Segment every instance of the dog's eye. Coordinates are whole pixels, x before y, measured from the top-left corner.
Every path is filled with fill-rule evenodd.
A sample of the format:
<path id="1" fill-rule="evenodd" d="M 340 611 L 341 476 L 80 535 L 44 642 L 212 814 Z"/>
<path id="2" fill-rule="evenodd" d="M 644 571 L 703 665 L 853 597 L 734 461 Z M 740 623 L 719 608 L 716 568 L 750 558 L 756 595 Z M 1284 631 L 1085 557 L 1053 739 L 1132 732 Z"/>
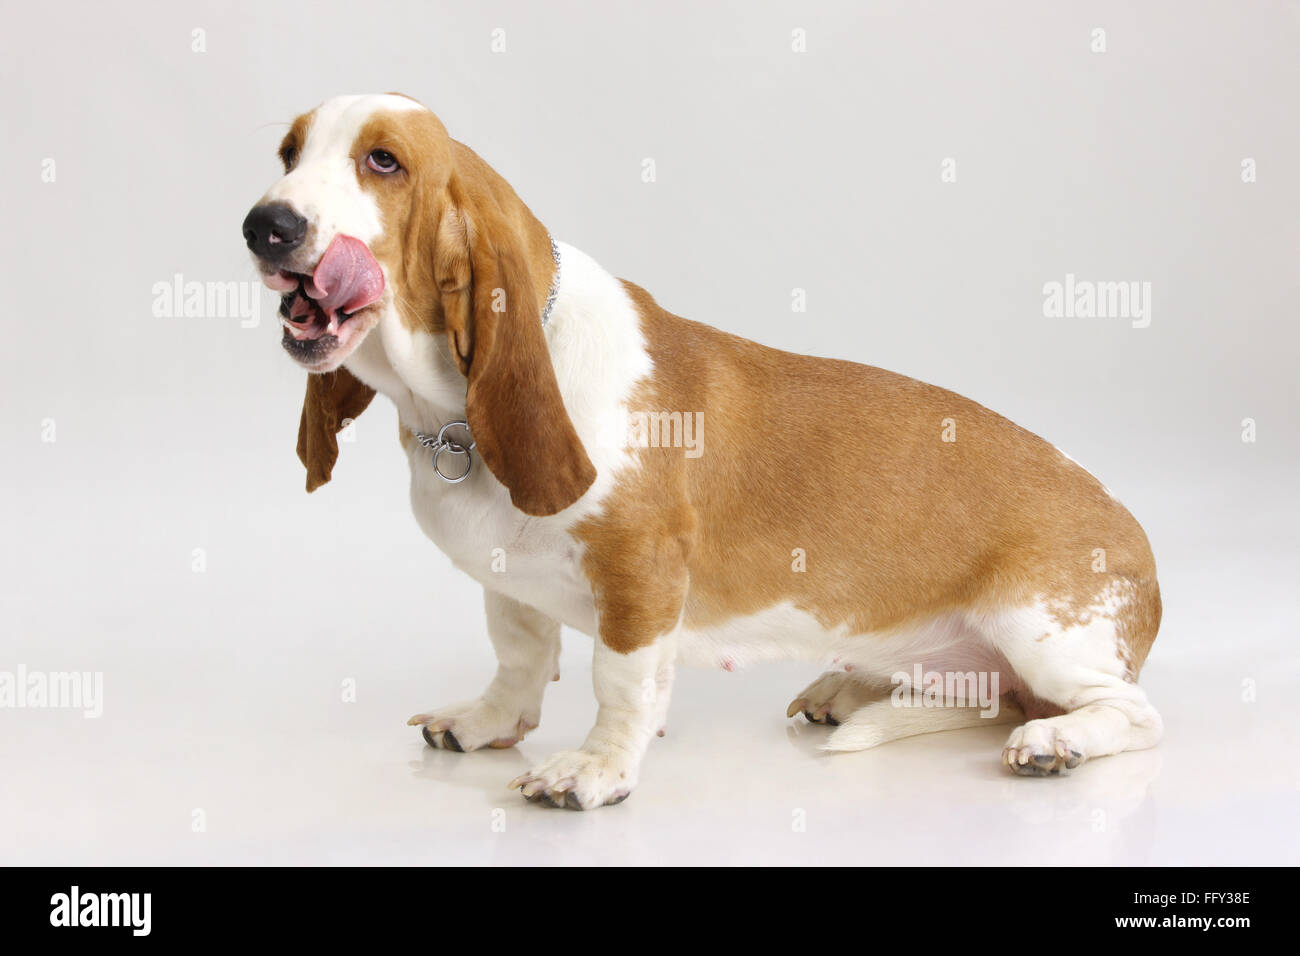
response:
<path id="1" fill-rule="evenodd" d="M 298 150 L 294 147 L 286 147 L 281 153 L 281 158 L 286 172 L 290 171 L 295 166 L 298 156 Z"/>
<path id="2" fill-rule="evenodd" d="M 370 152 L 367 158 L 368 166 L 374 171 L 386 174 L 396 172 L 400 167 L 395 157 L 390 153 L 381 149 L 377 149 Z"/>

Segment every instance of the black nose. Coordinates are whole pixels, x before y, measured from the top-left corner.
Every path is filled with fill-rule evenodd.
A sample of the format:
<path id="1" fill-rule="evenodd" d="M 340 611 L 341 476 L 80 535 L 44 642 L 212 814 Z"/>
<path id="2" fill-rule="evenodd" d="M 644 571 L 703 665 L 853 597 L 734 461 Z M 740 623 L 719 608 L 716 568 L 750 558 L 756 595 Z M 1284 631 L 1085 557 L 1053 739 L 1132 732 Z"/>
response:
<path id="1" fill-rule="evenodd" d="M 257 256 L 272 261 L 282 258 L 300 245 L 306 233 L 307 220 L 299 215 L 287 204 L 280 202 L 273 202 L 255 206 L 246 217 L 242 226 L 242 231 L 250 250 Z"/>

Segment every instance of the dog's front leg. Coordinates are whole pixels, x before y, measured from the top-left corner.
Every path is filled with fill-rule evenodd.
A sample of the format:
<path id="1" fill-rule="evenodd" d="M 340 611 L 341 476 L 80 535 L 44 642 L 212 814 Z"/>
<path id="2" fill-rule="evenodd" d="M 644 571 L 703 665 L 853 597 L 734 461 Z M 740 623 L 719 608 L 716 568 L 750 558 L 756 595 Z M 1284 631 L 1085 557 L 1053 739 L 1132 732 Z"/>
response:
<path id="1" fill-rule="evenodd" d="M 414 715 L 407 724 L 421 727 L 424 738 L 433 747 L 460 752 L 488 747 L 501 748 L 512 746 L 539 723 L 542 699 L 547 682 L 558 675 L 558 657 L 560 649 L 560 624 L 533 608 L 491 591 L 485 590 L 485 605 L 488 633 L 498 659 L 497 673 L 481 697 L 471 701 Z"/>
<path id="2" fill-rule="evenodd" d="M 615 651 L 597 638 L 593 658 L 593 683 L 599 707 L 596 723 L 580 749 L 558 752 L 538 767 L 512 781 L 528 799 L 584 811 L 624 800 L 638 781 L 639 766 L 650 739 L 662 725 L 671 679 L 675 643 L 668 634 L 652 644 L 626 652 Z"/>

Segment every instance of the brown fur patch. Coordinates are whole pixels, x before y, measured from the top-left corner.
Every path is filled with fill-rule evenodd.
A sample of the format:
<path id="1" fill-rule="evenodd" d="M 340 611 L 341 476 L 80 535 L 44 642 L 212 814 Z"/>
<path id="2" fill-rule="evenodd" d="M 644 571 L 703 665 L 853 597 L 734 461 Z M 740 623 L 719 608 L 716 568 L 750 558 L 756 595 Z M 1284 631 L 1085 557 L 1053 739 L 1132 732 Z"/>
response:
<path id="1" fill-rule="evenodd" d="M 277 151 L 286 172 L 295 164 L 290 161 L 291 156 L 296 157 L 301 155 L 302 148 L 305 143 L 315 116 L 314 110 L 296 117 Z"/>
<path id="2" fill-rule="evenodd" d="M 1115 581 L 1132 590 L 1133 600 L 1117 619 L 1135 677 L 1159 625 L 1159 598 L 1151 549 L 1138 523 L 1095 479 L 1048 443 L 969 399 L 882 369 L 775 350 L 672 315 L 634 284 L 624 283 L 638 309 L 656 372 L 630 403 L 631 409 L 702 413 L 705 439 L 700 458 L 686 458 L 681 448 L 639 448 L 640 466 L 623 475 L 601 515 L 587 520 L 574 533 L 587 545 L 586 568 L 602 604 L 601 640 L 623 652 L 651 643 L 682 614 L 686 628 L 702 628 L 789 601 L 828 628 L 846 626 L 854 633 L 880 632 L 959 608 L 992 610 L 1048 598 L 1063 616 L 1083 614 Z M 1095 548 L 1106 549 L 1106 572 L 1091 570 Z M 806 554 L 806 571 L 793 571 L 795 548 Z M 941 440 L 948 419 L 955 423 L 955 442 Z"/>

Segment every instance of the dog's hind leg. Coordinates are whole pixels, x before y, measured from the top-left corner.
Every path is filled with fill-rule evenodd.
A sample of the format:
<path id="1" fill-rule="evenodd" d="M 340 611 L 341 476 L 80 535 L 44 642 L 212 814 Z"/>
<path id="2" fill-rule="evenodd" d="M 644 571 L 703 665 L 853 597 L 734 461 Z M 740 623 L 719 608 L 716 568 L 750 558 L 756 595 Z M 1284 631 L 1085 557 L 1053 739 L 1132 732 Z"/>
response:
<path id="1" fill-rule="evenodd" d="M 810 722 L 834 726 L 838 726 L 852 714 L 871 701 L 888 694 L 888 687 L 867 683 L 850 673 L 842 671 L 828 671 L 803 690 L 788 706 L 787 717 L 793 717 L 802 712 Z"/>
<path id="2" fill-rule="evenodd" d="M 1121 590 L 1085 613 L 1067 616 L 1041 604 L 989 621 L 989 638 L 1012 666 L 1019 681 L 1036 697 L 1066 711 L 1059 715 L 1030 720 L 1011 733 L 1003 752 L 1003 764 L 1018 774 L 1039 776 L 1074 768 L 1089 758 L 1152 747 L 1162 738 L 1162 720 L 1136 682 L 1136 670 L 1141 664 L 1131 648 L 1139 643 L 1143 657 L 1152 635 L 1143 635 L 1144 628 L 1153 631 L 1159 616 L 1142 605 L 1159 599 L 1133 589 Z"/>

